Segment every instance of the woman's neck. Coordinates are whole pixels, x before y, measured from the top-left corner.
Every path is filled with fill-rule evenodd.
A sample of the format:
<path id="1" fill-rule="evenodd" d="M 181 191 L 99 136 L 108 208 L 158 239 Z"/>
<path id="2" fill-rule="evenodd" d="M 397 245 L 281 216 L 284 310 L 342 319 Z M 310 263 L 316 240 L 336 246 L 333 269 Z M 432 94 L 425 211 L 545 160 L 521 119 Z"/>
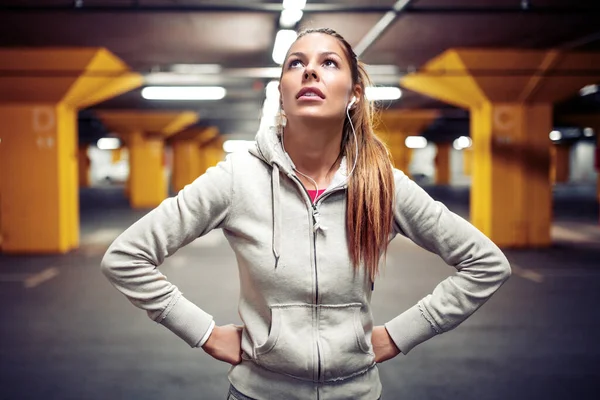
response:
<path id="1" fill-rule="evenodd" d="M 304 184 L 310 188 L 314 186 L 311 181 L 302 176 L 303 173 L 316 181 L 319 189 L 327 188 L 339 166 L 342 134 L 343 121 L 334 124 L 320 123 L 320 121 L 311 124 L 301 121 L 293 121 L 292 123 L 288 120 L 283 137 L 285 149 L 294 163 L 297 170 L 301 172 L 299 177 Z"/>

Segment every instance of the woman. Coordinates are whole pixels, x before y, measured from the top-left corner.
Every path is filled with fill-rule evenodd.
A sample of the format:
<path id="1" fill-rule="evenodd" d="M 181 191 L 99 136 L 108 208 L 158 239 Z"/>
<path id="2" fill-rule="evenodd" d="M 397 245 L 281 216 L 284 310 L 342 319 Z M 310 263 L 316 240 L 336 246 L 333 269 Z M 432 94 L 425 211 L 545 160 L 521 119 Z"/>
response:
<path id="1" fill-rule="evenodd" d="M 129 228 L 111 245 L 102 263 L 103 271 L 112 283 L 136 305 L 194 347 L 201 347 L 214 358 L 233 364 L 229 374 L 231 399 L 378 399 L 382 394 L 376 364 L 409 351 L 421 342 L 457 326 L 483 304 L 511 274 L 509 264 L 499 249 L 479 231 L 432 199 L 400 171 L 392 169 L 385 147 L 372 132 L 371 106 L 365 98 L 366 73 L 348 43 L 333 30 L 321 29 L 302 32 L 287 54 L 280 81 L 281 104 L 286 126 L 258 133 L 256 149 L 233 154 Z M 179 248 L 216 228 L 222 228 L 237 257 L 241 286 L 239 311 L 244 327 L 215 326 L 211 316 L 187 300 L 156 268 Z M 388 243 L 398 233 L 407 236 L 421 246 L 439 255 L 458 272 L 440 283 L 431 294 L 383 326 L 373 326 L 370 298 L 379 263 Z"/>

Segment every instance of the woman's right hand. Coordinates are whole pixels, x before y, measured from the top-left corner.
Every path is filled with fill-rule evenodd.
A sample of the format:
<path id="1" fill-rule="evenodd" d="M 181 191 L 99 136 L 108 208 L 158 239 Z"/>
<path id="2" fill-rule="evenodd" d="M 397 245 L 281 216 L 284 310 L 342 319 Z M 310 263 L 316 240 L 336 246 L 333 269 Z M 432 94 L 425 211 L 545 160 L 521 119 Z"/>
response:
<path id="1" fill-rule="evenodd" d="M 230 324 L 231 325 L 219 326 L 215 326 L 211 334 L 208 339 L 202 347 L 204 351 L 216 359 L 222 361 L 235 365 L 241 363 L 241 356 L 242 352 L 241 347 L 241 343 L 243 327 Z"/>

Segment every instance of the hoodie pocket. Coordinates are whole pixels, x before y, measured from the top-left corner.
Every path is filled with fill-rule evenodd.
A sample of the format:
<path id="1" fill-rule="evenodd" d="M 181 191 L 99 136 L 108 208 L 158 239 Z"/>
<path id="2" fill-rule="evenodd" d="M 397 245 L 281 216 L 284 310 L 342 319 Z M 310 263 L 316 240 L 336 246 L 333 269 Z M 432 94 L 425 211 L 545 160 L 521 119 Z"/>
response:
<path id="1" fill-rule="evenodd" d="M 316 367 L 313 325 L 314 306 L 301 304 L 299 305 L 279 305 L 271 306 L 271 325 L 268 337 L 264 343 L 254 348 L 255 360 L 265 368 L 297 378 L 311 381 L 316 378 L 315 371 Z"/>
<path id="2" fill-rule="evenodd" d="M 367 370 L 375 363 L 370 338 L 367 338 L 361 318 L 361 304 L 356 303 L 341 305 L 324 305 L 320 306 L 319 331 L 321 350 L 321 356 L 323 368 L 323 380 L 328 381 L 333 381 L 345 379 L 361 373 Z"/>

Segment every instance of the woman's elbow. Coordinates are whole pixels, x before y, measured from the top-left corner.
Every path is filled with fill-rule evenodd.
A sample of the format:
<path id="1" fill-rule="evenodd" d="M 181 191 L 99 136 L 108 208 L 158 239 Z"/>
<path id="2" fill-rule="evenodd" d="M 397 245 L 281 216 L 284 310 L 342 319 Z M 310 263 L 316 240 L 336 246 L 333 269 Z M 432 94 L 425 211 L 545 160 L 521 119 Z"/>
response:
<path id="1" fill-rule="evenodd" d="M 499 274 L 503 283 L 509 279 L 512 274 L 512 271 L 509 260 L 507 258 L 500 250 L 499 253 Z"/>
<path id="2" fill-rule="evenodd" d="M 100 264 L 100 269 L 103 275 L 109 279 L 115 276 L 118 263 L 118 258 L 112 246 L 106 251 L 103 257 Z"/>

